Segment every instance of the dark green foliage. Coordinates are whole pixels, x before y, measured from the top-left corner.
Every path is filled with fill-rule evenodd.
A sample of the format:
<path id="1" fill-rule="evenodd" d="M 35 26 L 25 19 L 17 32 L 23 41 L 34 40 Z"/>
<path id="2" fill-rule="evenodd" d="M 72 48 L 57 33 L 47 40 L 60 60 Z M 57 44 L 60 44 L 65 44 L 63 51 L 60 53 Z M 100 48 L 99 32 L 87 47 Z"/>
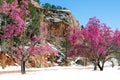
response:
<path id="1" fill-rule="evenodd" d="M 68 48 L 68 41 L 66 39 L 64 42 L 63 40 L 61 47 L 62 45 L 63 50 L 62 48 L 62 52 L 66 55 L 68 51 L 67 46 Z"/>
<path id="2" fill-rule="evenodd" d="M 61 9 L 65 10 L 68 9 L 64 7 Z"/>
<path id="3" fill-rule="evenodd" d="M 65 9 L 60 6 L 55 7 L 60 10 Z"/>
<path id="4" fill-rule="evenodd" d="M 81 25 L 81 29 L 85 28 L 83 27 L 85 26 Z"/>
<path id="5" fill-rule="evenodd" d="M 0 6 L 2 4 L 4 0 L 0 0 Z"/>
<path id="6" fill-rule="evenodd" d="M 51 9 L 51 4 L 47 3 L 43 4 L 42 4 L 44 8 L 49 9 Z"/>
<path id="7" fill-rule="evenodd" d="M 53 9 L 57 9 L 55 5 L 51 5 L 52 10 Z"/>
<path id="8" fill-rule="evenodd" d="M 40 21 L 42 21 L 44 19 L 43 14 L 44 13 L 35 7 L 33 7 L 30 3 L 29 7 L 30 15 L 29 16 L 31 20 L 31 23 L 30 21 L 28 28 L 27 26 L 28 32 L 27 31 L 28 34 L 31 33 L 31 35 L 37 34 L 35 35 L 40 35 L 39 29 L 40 25 Z"/>
<path id="9" fill-rule="evenodd" d="M 84 65 L 84 62 L 81 60 L 77 60 L 75 63 L 79 65 Z"/>
<path id="10" fill-rule="evenodd" d="M 48 9 L 48 10 L 52 9 L 57 10 L 66 10 L 67 8 L 61 6 L 53 5 L 55 4 L 46 3 L 44 4 L 42 4 L 44 8 Z"/>

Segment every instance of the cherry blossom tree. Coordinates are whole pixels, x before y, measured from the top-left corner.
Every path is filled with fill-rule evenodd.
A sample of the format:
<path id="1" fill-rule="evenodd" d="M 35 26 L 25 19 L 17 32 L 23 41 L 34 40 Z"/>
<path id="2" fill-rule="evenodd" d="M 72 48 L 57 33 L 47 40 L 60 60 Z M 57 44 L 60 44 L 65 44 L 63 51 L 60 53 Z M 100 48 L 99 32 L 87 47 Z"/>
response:
<path id="1" fill-rule="evenodd" d="M 47 28 L 48 24 L 44 22 L 40 22 L 40 20 L 36 21 L 36 14 L 35 16 L 31 16 L 33 12 L 30 4 L 30 7 L 29 4 L 27 0 L 22 0 L 20 1 L 16 0 L 10 3 L 4 2 L 0 8 L 0 12 L 4 17 L 5 15 L 5 23 L 1 28 L 0 40 L 7 40 L 9 44 L 9 52 L 10 52 L 12 57 L 16 60 L 19 60 L 21 64 L 21 73 L 24 74 L 25 74 L 25 66 L 26 62 L 29 58 L 31 54 L 38 55 L 45 53 L 49 55 L 53 55 L 57 56 L 57 51 L 55 51 L 52 47 L 48 45 L 46 41 L 45 42 L 47 35 Z M 33 23 L 37 23 L 37 25 L 30 25 Z M 36 46 L 36 44 L 38 44 L 41 46 Z M 37 28 L 37 32 L 35 32 L 36 30 Z M 41 45 L 38 43 L 42 43 Z M 34 27 L 36 28 L 31 28 Z M 4 23 L 3 21 L 2 23 Z M 37 14 L 37 11 L 36 12 Z"/>
<path id="2" fill-rule="evenodd" d="M 30 54 L 26 48 L 27 43 L 28 44 L 30 37 L 31 36 L 27 36 L 26 33 L 27 27 L 28 25 L 26 24 L 29 19 L 28 2 L 28 0 L 24 0 L 18 1 L 20 0 L 14 0 L 14 1 L 9 3 L 5 1 L 2 4 L 0 8 L 0 14 L 4 17 L 6 18 L 2 21 L 5 21 L 1 23 L 4 25 L 1 26 L 1 30 L 0 39 L 1 41 L 6 40 L 7 40 L 9 44 L 8 45 L 10 46 L 9 49 L 10 52 L 12 57 L 18 60 L 20 60 L 21 64 L 21 73 L 24 74 L 25 72 L 25 64 L 28 59 L 30 55 Z M 32 43 L 31 42 L 30 47 L 32 47 L 36 44 Z"/>
<path id="3" fill-rule="evenodd" d="M 114 33 L 113 41 L 114 39 L 113 43 L 114 41 L 113 46 L 114 46 L 112 50 L 111 48 L 113 55 L 115 55 L 115 57 L 118 61 L 118 65 L 120 65 L 120 31 L 118 30 L 117 29 Z"/>
<path id="4" fill-rule="evenodd" d="M 26 0 L 27 1 L 23 0 L 19 1 L 18 0 L 14 0 L 14 1 L 9 3 L 5 1 L 2 4 L 0 8 L 0 14 L 5 17 L 5 18 L 4 22 L 1 23 L 5 24 L 1 26 L 1 30 L 2 30 L 0 35 L 0 39 L 2 40 L 6 40 L 11 44 L 7 44 L 11 47 L 9 47 L 11 51 L 10 50 L 11 55 L 15 57 L 15 58 L 20 60 L 21 62 L 21 73 L 24 74 L 25 72 L 25 63 L 27 60 L 27 59 L 29 56 L 26 52 L 24 48 L 24 44 L 29 40 L 27 38 L 25 41 L 26 36 L 25 35 L 26 28 L 27 24 L 26 26 L 26 21 L 28 17 L 29 12 L 28 9 L 28 1 Z M 14 49 L 18 48 L 16 49 L 18 49 L 18 53 L 20 53 L 21 57 L 22 58 L 19 58 L 12 54 L 14 54 Z"/>
<path id="5" fill-rule="evenodd" d="M 69 27 L 69 29 L 68 29 L 70 32 L 68 38 L 68 39 L 70 43 L 69 48 L 70 46 L 69 50 L 70 48 L 68 56 L 76 56 L 80 55 L 89 59 L 89 61 L 91 61 L 94 65 L 94 70 L 96 70 L 98 66 L 101 71 L 102 71 L 104 67 L 104 63 L 110 58 L 108 58 L 109 54 L 108 52 L 111 47 L 111 45 L 113 41 L 113 31 L 105 24 L 100 23 L 100 21 L 95 17 L 91 18 L 90 18 L 88 23 L 85 28 L 81 29 L 81 30 L 76 27 Z"/>
<path id="6" fill-rule="evenodd" d="M 16 0 L 14 2 L 10 3 L 4 2 L 0 8 L 0 13 L 4 16 L 5 16 L 7 20 L 4 21 L 6 21 L 4 26 L 2 27 L 3 35 L 0 35 L 2 39 L 8 38 L 6 39 L 11 38 L 14 36 L 18 36 L 16 35 L 23 33 L 25 30 L 26 23 L 26 19 L 25 15 L 28 15 L 29 13 L 28 9 L 27 11 L 28 5 L 28 3 L 26 1 L 22 0 L 21 3 L 22 3 L 19 7 L 18 1 Z"/>

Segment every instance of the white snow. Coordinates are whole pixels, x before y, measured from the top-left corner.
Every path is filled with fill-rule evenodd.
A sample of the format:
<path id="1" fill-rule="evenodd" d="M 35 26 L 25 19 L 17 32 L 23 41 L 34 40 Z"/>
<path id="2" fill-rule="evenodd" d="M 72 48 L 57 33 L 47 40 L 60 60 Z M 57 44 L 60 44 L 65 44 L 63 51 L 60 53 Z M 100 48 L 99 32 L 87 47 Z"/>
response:
<path id="1" fill-rule="evenodd" d="M 120 80 L 120 70 L 118 70 L 118 67 L 110 68 L 112 67 L 107 67 L 103 70 L 105 71 L 93 71 L 92 67 L 91 69 L 86 69 L 91 67 L 92 66 L 87 67 L 77 66 L 61 67 L 57 66 L 59 67 L 42 68 L 30 68 L 33 70 L 40 70 L 37 72 L 28 72 L 24 75 L 20 74 L 22 73 L 5 74 L 0 74 L 0 80 Z M 15 70 L 20 70 L 20 69 L 19 65 L 18 67 L 8 67 L 4 69 L 6 70 L 2 70 L 0 67 L 0 71 Z"/>

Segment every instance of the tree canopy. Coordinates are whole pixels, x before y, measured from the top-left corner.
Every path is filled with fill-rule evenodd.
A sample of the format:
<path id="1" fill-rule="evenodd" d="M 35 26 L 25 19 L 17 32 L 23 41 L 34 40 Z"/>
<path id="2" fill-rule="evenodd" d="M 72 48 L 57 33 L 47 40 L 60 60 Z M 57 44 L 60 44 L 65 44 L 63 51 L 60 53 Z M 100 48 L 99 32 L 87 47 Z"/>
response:
<path id="1" fill-rule="evenodd" d="M 101 69 L 99 70 L 103 70 L 104 64 L 108 59 L 110 59 L 111 50 L 115 51 L 116 49 L 113 48 L 113 45 L 115 45 L 119 48 L 120 48 L 120 44 L 119 31 L 114 32 L 114 31 L 109 28 L 106 24 L 100 22 L 100 20 L 95 17 L 91 18 L 90 18 L 86 26 L 87 27 L 85 27 L 81 29 L 78 27 L 70 27 L 68 28 L 69 34 L 67 38 L 69 42 L 69 51 L 68 56 L 77 56 L 81 55 L 80 56 L 88 58 L 90 62 L 91 61 L 95 66 L 95 70 L 97 65 L 99 65 L 97 66 Z M 102 63 L 102 65 L 99 64 Z"/>
<path id="2" fill-rule="evenodd" d="M 43 4 L 42 4 L 44 8 L 49 9 L 62 10 L 66 10 L 68 8 L 63 7 L 58 5 L 58 6 L 53 4 L 47 3 Z"/>

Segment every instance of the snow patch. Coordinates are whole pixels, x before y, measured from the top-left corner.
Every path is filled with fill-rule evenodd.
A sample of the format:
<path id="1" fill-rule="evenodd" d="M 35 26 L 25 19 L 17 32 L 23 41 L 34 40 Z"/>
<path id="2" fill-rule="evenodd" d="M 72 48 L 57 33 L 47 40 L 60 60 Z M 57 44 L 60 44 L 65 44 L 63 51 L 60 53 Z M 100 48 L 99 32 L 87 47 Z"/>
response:
<path id="1" fill-rule="evenodd" d="M 120 71 L 119 69 L 118 71 L 118 67 L 113 67 L 115 68 L 108 67 L 108 68 L 106 67 L 104 71 L 94 71 L 91 69 L 81 69 L 82 68 L 84 67 L 79 67 L 77 66 L 78 67 L 73 66 L 65 67 L 56 66 L 58 67 L 42 68 L 37 68 L 37 69 L 41 70 L 37 72 L 28 72 L 24 75 L 23 75 L 20 73 L 8 74 L 4 74 L 0 75 L 0 80 L 4 80 L 2 79 L 7 80 L 101 80 L 99 79 L 104 80 L 120 80 L 120 75 L 119 77 Z M 14 69 L 12 70 L 20 69 L 19 67 L 21 66 L 14 67 L 13 65 L 13 67 L 9 67 L 5 68 L 5 70 L 9 70 Z M 32 68 L 30 69 L 36 70 L 36 68 Z M 85 67 L 83 68 L 86 68 L 88 67 Z M 1 68 L 0 70 L 1 72 Z"/>

